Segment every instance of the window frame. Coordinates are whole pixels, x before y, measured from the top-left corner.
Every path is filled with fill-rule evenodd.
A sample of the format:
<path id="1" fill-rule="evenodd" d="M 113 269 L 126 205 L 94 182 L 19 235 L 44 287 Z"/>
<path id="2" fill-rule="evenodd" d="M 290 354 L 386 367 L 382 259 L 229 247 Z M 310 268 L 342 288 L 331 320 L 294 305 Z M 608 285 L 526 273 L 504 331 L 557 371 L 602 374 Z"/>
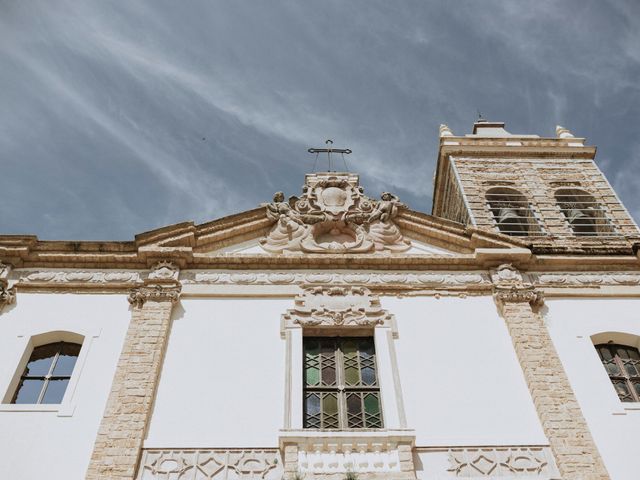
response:
<path id="1" fill-rule="evenodd" d="M 624 404 L 633 403 L 640 403 L 640 393 L 635 387 L 635 385 L 640 385 L 640 349 L 636 346 L 629 345 L 622 343 L 617 343 L 610 341 L 606 343 L 599 343 L 594 345 L 599 357 L 600 361 L 619 400 Z M 617 374 L 610 373 L 605 359 L 600 351 L 605 348 L 615 351 L 610 361 L 619 369 Z M 620 359 L 617 349 L 622 348 L 629 350 L 634 350 L 638 355 L 638 359 Z M 617 382 L 622 382 L 626 386 L 630 399 L 627 400 L 622 397 L 616 386 Z M 638 375 L 631 375 L 626 367 L 625 360 L 632 361 Z"/>
<path id="2" fill-rule="evenodd" d="M 554 190 L 554 200 L 564 222 L 573 236 L 591 238 L 589 237 L 610 236 L 616 234 L 616 229 L 611 219 L 607 213 L 604 203 L 600 201 L 590 192 L 582 188 L 577 187 L 573 188 L 564 187 Z M 568 212 L 572 210 L 580 211 L 589 221 L 571 221 Z M 581 231 L 580 229 L 591 225 L 593 232 Z M 573 204 L 574 208 L 570 208 Z"/>
<path id="3" fill-rule="evenodd" d="M 67 380 L 65 387 L 65 395 L 76 366 L 82 345 L 83 344 L 79 343 L 61 340 L 60 341 L 44 344 L 33 348 L 21 376 L 10 403 L 16 405 L 19 394 L 23 385 L 24 380 L 42 380 L 42 384 L 36 402 L 31 404 L 43 405 L 48 404 L 57 405 L 61 403 L 64 396 L 60 399 L 60 402 L 43 402 L 47 393 L 52 380 Z M 27 367 L 37 349 L 55 346 L 55 353 L 52 358 L 51 363 L 46 374 L 40 375 L 29 374 Z M 55 374 L 55 370 L 65 345 L 71 345 L 77 348 L 77 352 L 72 370 L 69 374 Z M 30 403 L 20 403 L 20 405 L 28 404 Z"/>
<path id="4" fill-rule="evenodd" d="M 76 399 L 75 395 L 77 387 L 93 344 L 94 339 L 100 337 L 101 329 L 82 329 L 77 331 L 65 330 L 48 331 L 43 333 L 21 333 L 17 335 L 13 350 L 18 359 L 13 371 L 13 376 L 3 388 L 4 393 L 0 403 L 0 412 L 54 412 L 60 417 L 71 417 L 75 413 Z M 11 402 L 27 364 L 33 352 L 34 348 L 59 341 L 80 344 L 81 348 L 78 357 L 61 403 L 57 404 L 15 404 Z"/>
<path id="5" fill-rule="evenodd" d="M 371 334 L 355 335 L 311 335 L 303 336 L 303 352 L 302 365 L 303 383 L 302 402 L 303 420 L 302 425 L 305 430 L 335 430 L 339 431 L 352 430 L 364 431 L 369 430 L 380 430 L 385 428 L 383 402 L 379 375 L 378 360 L 373 332 Z M 335 370 L 335 380 L 332 385 L 322 385 L 322 364 L 318 365 L 320 382 L 316 385 L 308 385 L 306 381 L 307 350 L 306 344 L 312 341 L 325 342 L 330 340 L 333 344 L 333 358 Z M 360 344 L 356 348 L 357 369 L 359 378 L 358 385 L 348 385 L 345 376 L 346 365 L 343 345 L 348 342 L 362 342 L 363 340 L 369 342 L 373 351 L 372 360 L 375 378 L 371 385 L 362 384 L 362 358 L 360 354 Z M 320 407 L 320 427 L 308 426 L 307 409 L 307 400 L 308 394 L 321 394 L 320 400 L 322 404 L 322 394 L 335 394 L 337 401 L 337 418 L 338 424 L 337 428 L 327 428 L 322 426 L 324 414 L 322 405 Z M 356 394 L 365 395 L 370 392 L 376 394 L 378 405 L 378 426 L 367 426 L 367 414 L 365 410 L 363 395 L 360 401 L 360 420 L 365 426 L 361 427 L 349 425 L 350 420 L 349 416 L 348 399 L 350 394 Z M 323 346 L 320 342 L 320 351 Z"/>
<path id="6" fill-rule="evenodd" d="M 543 228 L 530 200 L 523 192 L 511 186 L 493 186 L 485 191 L 484 196 L 485 207 L 490 215 L 493 224 L 497 231 L 505 235 L 517 237 L 540 236 L 543 232 Z M 506 208 L 510 208 L 518 211 L 518 218 L 520 221 L 509 223 L 503 223 L 499 222 L 498 210 Z M 524 230 L 518 230 L 518 226 L 524 227 Z M 500 207 L 500 203 L 506 204 Z"/>

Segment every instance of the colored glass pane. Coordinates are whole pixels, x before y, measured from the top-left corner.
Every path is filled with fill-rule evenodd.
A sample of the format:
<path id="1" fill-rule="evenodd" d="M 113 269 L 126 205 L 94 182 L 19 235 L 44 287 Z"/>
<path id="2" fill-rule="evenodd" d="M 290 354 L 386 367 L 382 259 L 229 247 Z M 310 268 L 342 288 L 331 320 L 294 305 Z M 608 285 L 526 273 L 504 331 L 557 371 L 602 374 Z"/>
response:
<path id="1" fill-rule="evenodd" d="M 328 415 L 334 415 L 338 413 L 338 406 L 337 397 L 332 394 L 328 394 L 324 396 L 322 404 L 323 404 L 323 412 Z"/>
<path id="2" fill-rule="evenodd" d="M 367 414 L 373 415 L 377 415 L 380 411 L 379 405 L 379 401 L 377 395 L 372 393 L 370 393 L 365 395 L 364 402 L 364 407 Z"/>
<path id="3" fill-rule="evenodd" d="M 320 399 L 318 395 L 312 394 L 307 396 L 306 403 L 306 411 L 308 415 L 317 415 L 320 411 Z"/>
<path id="4" fill-rule="evenodd" d="M 361 372 L 362 378 L 363 383 L 367 385 L 374 385 L 375 383 L 375 372 L 373 368 L 369 367 L 364 367 Z"/>
<path id="5" fill-rule="evenodd" d="M 317 385 L 319 382 L 319 369 L 315 367 L 307 367 L 305 374 L 306 374 L 306 384 L 309 385 Z"/>

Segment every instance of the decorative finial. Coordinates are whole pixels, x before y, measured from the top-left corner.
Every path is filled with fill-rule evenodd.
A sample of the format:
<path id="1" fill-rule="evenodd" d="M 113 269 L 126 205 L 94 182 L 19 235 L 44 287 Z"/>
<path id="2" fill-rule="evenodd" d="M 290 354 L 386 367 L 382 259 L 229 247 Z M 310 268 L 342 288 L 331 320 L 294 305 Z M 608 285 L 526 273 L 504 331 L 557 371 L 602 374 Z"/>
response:
<path id="1" fill-rule="evenodd" d="M 567 129 L 557 124 L 556 129 L 556 134 L 557 138 L 574 138 L 574 135 Z"/>
<path id="2" fill-rule="evenodd" d="M 332 162 L 331 153 L 338 153 L 342 155 L 344 162 L 344 154 L 349 154 L 353 152 L 349 149 L 338 149 L 332 147 L 333 143 L 332 139 L 327 139 L 325 143 L 327 146 L 327 148 L 309 148 L 307 152 L 316 154 L 316 161 L 319 153 L 327 153 L 329 166 L 329 170 L 327 171 L 332 171 Z M 346 167 L 346 161 L 345 163 L 345 169 Z"/>
<path id="3" fill-rule="evenodd" d="M 450 136 L 454 136 L 454 135 L 450 128 L 445 124 L 441 124 L 439 128 L 440 136 L 441 137 Z"/>

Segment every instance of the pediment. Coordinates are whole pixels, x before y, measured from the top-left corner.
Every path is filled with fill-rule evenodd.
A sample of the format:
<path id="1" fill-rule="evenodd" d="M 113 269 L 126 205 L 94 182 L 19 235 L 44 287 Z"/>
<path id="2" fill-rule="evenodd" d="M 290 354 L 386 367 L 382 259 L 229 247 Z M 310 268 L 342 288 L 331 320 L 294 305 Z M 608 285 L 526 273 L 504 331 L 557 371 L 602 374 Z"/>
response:
<path id="1" fill-rule="evenodd" d="M 417 256 L 449 256 L 473 253 L 476 248 L 518 248 L 527 247 L 521 241 L 501 234 L 464 226 L 455 222 L 410 210 L 393 194 L 386 192 L 377 200 L 365 195 L 356 174 L 326 172 L 307 175 L 301 197 L 292 196 L 286 201 L 283 192 L 277 192 L 270 203 L 263 204 L 258 208 L 199 225 L 188 223 L 174 225 L 136 236 L 136 244 L 141 252 L 157 249 L 161 251 L 175 250 L 208 256 L 320 256 L 375 256 L 394 257 Z"/>

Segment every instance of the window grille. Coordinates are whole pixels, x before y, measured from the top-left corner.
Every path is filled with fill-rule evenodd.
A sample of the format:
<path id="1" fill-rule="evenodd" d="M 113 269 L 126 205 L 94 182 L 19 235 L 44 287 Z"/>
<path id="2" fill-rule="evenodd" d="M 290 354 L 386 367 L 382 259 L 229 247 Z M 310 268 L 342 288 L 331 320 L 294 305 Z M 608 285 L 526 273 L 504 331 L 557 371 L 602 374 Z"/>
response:
<path id="1" fill-rule="evenodd" d="M 619 397 L 622 402 L 640 402 L 640 353 L 638 349 L 633 347 L 617 344 L 610 343 L 597 345 L 595 347 L 614 387 Z"/>
<path id="2" fill-rule="evenodd" d="M 57 342 L 33 348 L 32 352 L 12 401 L 13 404 L 61 404 L 82 345 L 66 342 Z"/>
<path id="3" fill-rule="evenodd" d="M 540 232 L 540 227 L 529 202 L 525 196 L 517 190 L 509 188 L 491 188 L 486 194 L 487 207 L 492 214 L 495 224 L 501 233 L 513 236 L 525 236 L 538 235 Z"/>
<path id="4" fill-rule="evenodd" d="M 582 190 L 576 189 L 562 189 L 557 191 L 555 195 L 556 201 L 565 219 L 575 236 L 589 236 L 613 233 L 613 228 L 600 205 L 592 195 Z"/>
<path id="5" fill-rule="evenodd" d="M 380 400 L 380 391 L 377 374 L 373 337 L 347 337 L 343 338 L 321 337 L 305 337 L 304 342 L 304 428 L 325 429 L 342 429 L 383 428 L 383 424 Z"/>

